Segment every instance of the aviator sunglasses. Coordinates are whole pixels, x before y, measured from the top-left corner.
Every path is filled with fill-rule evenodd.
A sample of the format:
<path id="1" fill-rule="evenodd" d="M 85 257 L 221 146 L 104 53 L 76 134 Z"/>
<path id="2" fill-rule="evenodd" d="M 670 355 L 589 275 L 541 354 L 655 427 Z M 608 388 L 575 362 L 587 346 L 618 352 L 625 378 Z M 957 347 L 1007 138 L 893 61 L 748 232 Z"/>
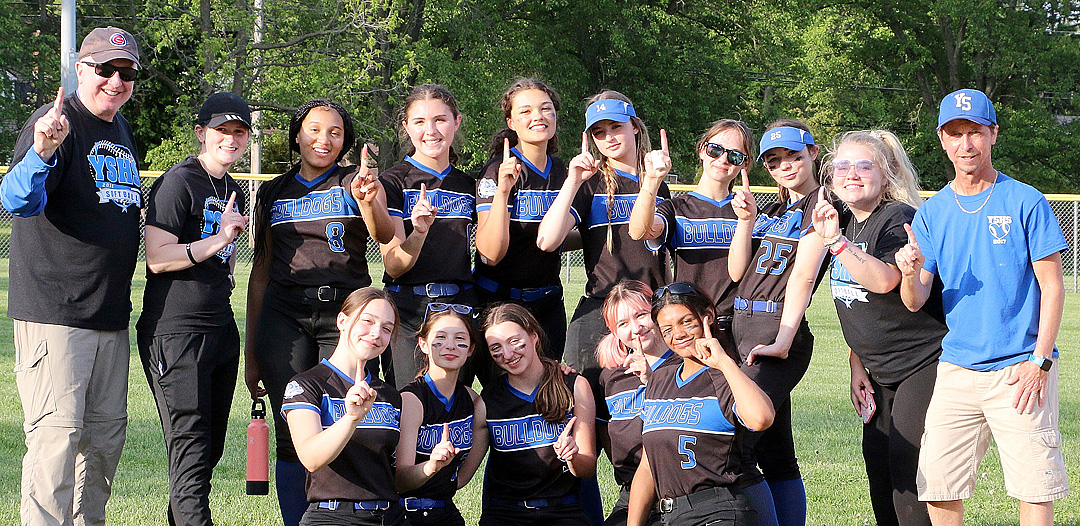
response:
<path id="1" fill-rule="evenodd" d="M 833 160 L 832 165 L 835 176 L 845 177 L 849 176 L 853 168 L 856 175 L 860 177 L 865 177 L 871 174 L 875 164 L 872 160 L 864 159 L 853 161 L 843 159 L 839 160 Z"/>
<path id="2" fill-rule="evenodd" d="M 129 82 L 136 80 L 138 73 L 137 69 L 130 67 L 120 67 L 105 63 L 93 63 L 84 61 L 83 64 L 94 67 L 94 70 L 97 75 L 104 78 L 111 78 L 114 74 L 119 73 L 122 81 Z"/>
<path id="3" fill-rule="evenodd" d="M 728 162 L 733 165 L 740 166 L 746 162 L 747 158 L 746 154 L 737 150 L 724 148 L 723 146 L 715 143 L 707 143 L 704 149 L 705 153 L 710 157 L 715 159 L 726 153 Z"/>

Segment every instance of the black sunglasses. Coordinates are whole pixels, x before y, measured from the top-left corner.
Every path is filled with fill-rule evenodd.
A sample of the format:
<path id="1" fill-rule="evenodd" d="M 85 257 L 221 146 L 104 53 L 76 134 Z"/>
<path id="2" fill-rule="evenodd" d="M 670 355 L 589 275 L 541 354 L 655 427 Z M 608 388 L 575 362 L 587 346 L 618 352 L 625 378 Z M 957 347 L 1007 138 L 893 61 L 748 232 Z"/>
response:
<path id="1" fill-rule="evenodd" d="M 713 143 L 707 143 L 704 150 L 707 156 L 715 159 L 726 153 L 728 162 L 733 165 L 740 166 L 746 162 L 747 158 L 746 154 L 737 150 L 724 148 L 723 146 Z"/>
<path id="2" fill-rule="evenodd" d="M 119 73 L 122 81 L 130 82 L 136 80 L 138 73 L 137 69 L 130 67 L 122 67 L 116 66 L 106 63 L 100 63 L 82 62 L 89 66 L 93 66 L 96 74 L 101 77 L 106 78 L 111 78 L 114 74 Z"/>
<path id="3" fill-rule="evenodd" d="M 467 317 L 471 317 L 474 311 L 472 307 L 467 305 L 447 303 L 437 302 L 432 302 L 427 305 L 424 317 L 424 323 L 429 313 L 436 313 L 448 310 L 452 310 L 457 313 Z"/>
<path id="4" fill-rule="evenodd" d="M 675 282 L 661 287 L 654 292 L 653 297 L 654 301 L 662 298 L 667 293 L 680 295 L 694 293 L 698 292 L 692 284 L 685 282 Z"/>

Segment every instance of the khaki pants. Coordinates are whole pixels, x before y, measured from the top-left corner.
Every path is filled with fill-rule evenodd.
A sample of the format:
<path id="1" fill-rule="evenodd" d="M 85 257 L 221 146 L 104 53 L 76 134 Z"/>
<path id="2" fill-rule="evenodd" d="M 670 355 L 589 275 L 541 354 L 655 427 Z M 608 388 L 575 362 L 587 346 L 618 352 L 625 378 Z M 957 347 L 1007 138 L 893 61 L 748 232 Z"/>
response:
<path id="1" fill-rule="evenodd" d="M 105 523 L 105 508 L 126 437 L 129 352 L 128 331 L 100 331 L 14 320 L 16 382 L 23 408 L 27 452 L 23 460 L 21 508 L 20 512 L 23 525 L 97 525 Z"/>

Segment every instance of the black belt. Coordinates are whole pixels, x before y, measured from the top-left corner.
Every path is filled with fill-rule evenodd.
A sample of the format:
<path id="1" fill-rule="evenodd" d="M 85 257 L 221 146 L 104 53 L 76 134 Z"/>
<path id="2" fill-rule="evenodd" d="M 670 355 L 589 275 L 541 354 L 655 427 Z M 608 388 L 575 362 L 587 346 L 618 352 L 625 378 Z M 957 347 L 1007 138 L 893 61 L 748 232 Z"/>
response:
<path id="1" fill-rule="evenodd" d="M 507 296 L 512 299 L 528 302 L 536 301 L 562 292 L 562 287 L 558 285 L 554 285 L 536 288 L 526 288 L 522 289 L 509 287 L 505 287 L 494 281 L 481 276 L 474 276 L 478 286 L 494 294 L 502 294 Z"/>
<path id="2" fill-rule="evenodd" d="M 352 293 L 355 289 L 341 288 L 326 286 L 312 287 L 307 288 L 301 287 L 288 287 L 289 291 L 308 299 L 322 302 L 335 303 L 342 303 L 348 295 Z"/>
<path id="3" fill-rule="evenodd" d="M 403 291 L 411 291 L 413 295 L 430 297 L 451 296 L 455 295 L 462 291 L 471 289 L 473 285 L 468 283 L 463 284 L 449 283 L 428 283 L 423 285 L 417 285 L 412 287 L 399 285 L 387 285 L 386 290 L 396 293 Z"/>
<path id="4" fill-rule="evenodd" d="M 352 501 L 336 500 L 330 500 L 328 501 L 322 501 L 318 502 L 318 508 L 323 509 L 327 509 L 332 511 L 337 509 L 343 505 L 347 506 L 351 505 L 356 510 L 369 510 L 367 511 L 388 510 L 392 502 L 381 500 Z"/>
<path id="5" fill-rule="evenodd" d="M 761 301 L 757 300 L 751 301 L 744 298 L 736 297 L 734 300 L 734 309 L 742 311 L 773 313 L 782 312 L 783 302 L 775 302 L 770 300 L 766 301 Z"/>
<path id="6" fill-rule="evenodd" d="M 492 500 L 497 503 L 510 504 L 531 509 L 551 507 L 577 503 L 580 497 L 576 494 L 571 494 L 559 498 L 539 499 L 511 500 L 501 499 L 492 497 Z"/>
<path id="7" fill-rule="evenodd" d="M 406 511 L 411 511 L 426 510 L 444 508 L 446 504 L 445 500 L 424 498 L 410 498 L 401 498 L 400 502 Z"/>
<path id="8" fill-rule="evenodd" d="M 670 513 L 678 508 L 688 507 L 693 508 L 707 502 L 714 502 L 718 500 L 726 500 L 733 499 L 736 493 L 732 491 L 731 486 L 719 486 L 700 490 L 691 494 L 672 498 L 663 498 L 659 500 L 658 507 L 661 513 Z"/>

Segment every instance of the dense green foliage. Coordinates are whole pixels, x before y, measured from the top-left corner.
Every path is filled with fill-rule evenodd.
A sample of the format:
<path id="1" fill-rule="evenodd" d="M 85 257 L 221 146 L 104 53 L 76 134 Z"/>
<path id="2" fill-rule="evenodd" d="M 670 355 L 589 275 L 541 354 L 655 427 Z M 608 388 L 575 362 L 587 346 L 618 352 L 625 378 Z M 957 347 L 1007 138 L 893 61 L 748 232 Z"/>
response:
<path id="1" fill-rule="evenodd" d="M 807 120 L 823 145 L 838 131 L 871 127 L 887 128 L 901 135 L 929 190 L 941 187 L 950 171 L 935 138 L 937 104 L 946 93 L 961 87 L 981 88 L 995 101 L 1003 131 L 995 152 L 996 167 L 1047 192 L 1080 192 L 1080 174 L 1067 159 L 1080 145 L 1080 98 L 1080 0 L 1029 2 L 1017 0 L 814 0 L 807 2 L 752 0 L 715 1 L 517 0 L 262 0 L 263 36 L 256 41 L 256 0 L 161 0 L 126 4 L 79 3 L 79 35 L 107 21 L 133 31 L 146 55 L 135 98 L 123 111 L 134 124 L 149 168 L 162 169 L 192 150 L 191 120 L 204 96 L 222 90 L 239 93 L 263 111 L 259 126 L 265 130 L 263 172 L 280 172 L 290 162 L 284 132 L 290 110 L 310 97 L 332 97 L 354 110 L 361 136 L 380 145 L 380 164 L 387 167 L 403 155 L 397 128 L 399 105 L 412 84 L 430 81 L 442 83 L 457 95 L 466 118 L 459 142 L 463 168 L 475 170 L 485 161 L 491 135 L 503 125 L 497 98 L 516 76 L 537 75 L 549 82 L 563 97 L 561 136 L 565 158 L 574 153 L 585 98 L 607 87 L 629 95 L 656 137 L 661 126 L 669 131 L 677 170 L 685 183 L 696 177 L 697 162 L 691 146 L 710 121 L 723 117 L 741 118 L 759 133 L 773 119 L 790 116 Z M 5 3 L 0 10 L 0 27 L 10 42 L 0 52 L 0 133 L 0 163 L 8 157 L 17 129 L 34 108 L 50 99 L 58 82 L 59 5 L 44 3 Z M 754 182 L 767 183 L 767 175 L 757 169 Z"/>

